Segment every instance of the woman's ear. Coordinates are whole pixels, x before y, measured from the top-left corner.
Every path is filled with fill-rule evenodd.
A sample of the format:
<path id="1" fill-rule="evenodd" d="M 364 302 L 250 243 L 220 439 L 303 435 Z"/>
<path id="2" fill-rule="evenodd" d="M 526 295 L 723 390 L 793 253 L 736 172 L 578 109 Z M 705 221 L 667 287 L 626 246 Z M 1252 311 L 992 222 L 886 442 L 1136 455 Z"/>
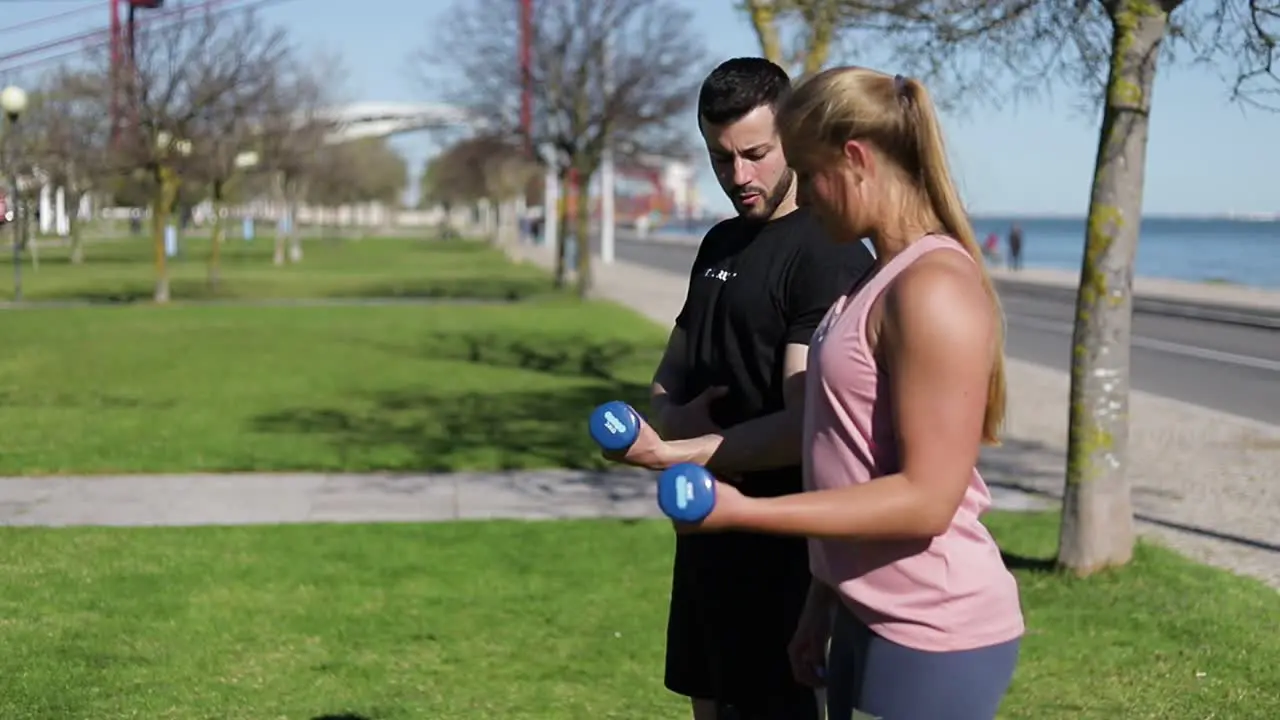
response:
<path id="1" fill-rule="evenodd" d="M 864 177 L 875 174 L 875 156 L 870 146 L 863 142 L 856 140 L 847 140 L 842 147 L 842 154 L 853 170 L 855 177 L 860 180 Z"/>

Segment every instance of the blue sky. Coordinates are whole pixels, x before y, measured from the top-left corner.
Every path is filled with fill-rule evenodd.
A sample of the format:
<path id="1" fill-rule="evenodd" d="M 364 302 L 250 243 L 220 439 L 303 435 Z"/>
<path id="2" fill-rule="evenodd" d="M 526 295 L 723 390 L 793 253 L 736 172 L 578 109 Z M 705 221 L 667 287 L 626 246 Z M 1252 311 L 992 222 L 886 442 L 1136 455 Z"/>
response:
<path id="1" fill-rule="evenodd" d="M 1148 159 L 1145 211 L 1152 214 L 1280 213 L 1280 182 L 1275 181 L 1280 164 L 1280 115 L 1242 109 L 1227 103 L 1227 86 L 1212 70 L 1167 66 L 1157 82 Z M 944 117 L 956 174 L 967 202 L 977 214 L 1083 214 L 1086 209 L 1097 136 L 1097 117 L 1080 113 L 1072 102 L 1078 97 L 1070 88 L 1060 88 L 1046 98 L 995 111 L 976 106 L 959 117 Z M 407 55 L 433 37 L 430 26 L 450 4 L 447 0 L 280 0 L 260 12 L 266 20 L 288 27 L 303 46 L 341 52 L 346 68 L 344 95 L 353 100 L 414 101 L 443 99 L 414 80 L 406 70 Z M 0 0 L 0 33 L 5 53 L 75 32 L 106 26 L 108 0 Z M 711 65 L 731 56 L 759 54 L 754 35 L 732 0 L 675 0 L 694 11 L 706 42 Z M 434 140 L 427 134 L 400 137 L 394 141 L 417 169 L 434 148 Z M 705 157 L 699 157 L 700 196 L 716 212 L 728 212 L 731 207 L 715 187 Z M 85 6 L 97 8 L 38 27 L 7 32 L 9 26 Z"/>

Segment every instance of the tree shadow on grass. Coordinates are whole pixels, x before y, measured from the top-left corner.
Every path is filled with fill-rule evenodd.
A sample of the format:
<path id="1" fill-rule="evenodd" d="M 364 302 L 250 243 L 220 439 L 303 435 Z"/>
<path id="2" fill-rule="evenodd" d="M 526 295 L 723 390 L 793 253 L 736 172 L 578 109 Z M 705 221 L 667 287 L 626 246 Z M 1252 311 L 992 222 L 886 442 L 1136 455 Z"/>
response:
<path id="1" fill-rule="evenodd" d="M 112 283 L 103 283 L 81 287 L 72 286 L 48 294 L 50 298 L 57 300 L 107 305 L 125 305 L 154 302 L 155 282 L 140 274 L 139 279 Z M 217 289 L 211 287 L 205 279 L 181 278 L 172 278 L 170 282 L 170 297 L 174 302 L 189 301 L 204 301 L 225 299 L 225 295 L 219 293 Z"/>
<path id="2" fill-rule="evenodd" d="M 347 287 L 316 287 L 310 290 L 301 284 L 293 297 L 338 300 L 365 300 L 384 299 L 446 302 L 453 301 L 518 302 L 558 294 L 548 280 L 511 278 L 401 280 L 389 278 L 378 282 Z M 138 279 L 66 287 L 46 294 L 51 300 L 107 305 L 124 305 L 153 302 L 155 284 L 140 274 Z M 172 278 L 170 288 L 171 299 L 175 302 L 202 302 L 236 300 L 249 301 L 267 296 L 261 292 L 264 282 L 246 283 L 233 277 L 226 277 L 220 285 L 212 287 L 205 278 Z"/>
<path id="3" fill-rule="evenodd" d="M 620 371 L 629 365 L 643 363 L 647 366 L 657 361 L 661 351 L 660 345 L 646 346 L 622 340 L 599 340 L 580 335 L 515 337 L 498 333 L 433 333 L 424 337 L 421 343 L 410 348 L 396 348 L 421 357 L 463 361 L 492 367 L 517 368 L 560 377 L 590 378 L 594 380 L 615 381 Z"/>
<path id="4" fill-rule="evenodd" d="M 384 298 L 448 300 L 482 300 L 515 302 L 558 293 L 550 281 L 539 278 L 511 278 L 492 277 L 488 278 L 451 278 L 416 280 L 412 279 L 389 279 L 360 286 L 335 288 L 321 293 L 325 298 Z"/>
<path id="5" fill-rule="evenodd" d="M 626 343 L 596 343 L 573 337 L 549 338 L 543 348 L 526 339 L 509 339 L 504 343 L 498 336 L 431 336 L 420 346 L 383 348 L 433 358 L 447 358 L 500 367 L 511 367 L 583 381 L 566 387 L 488 392 L 414 388 L 361 395 L 352 406 L 290 408 L 255 417 L 251 424 L 255 431 L 278 434 L 301 434 L 323 437 L 337 449 L 343 464 L 349 467 L 444 472 L 476 466 L 502 470 L 548 467 L 588 470 L 615 466 L 603 460 L 587 432 L 587 419 L 593 407 L 608 400 L 623 400 L 643 409 L 649 393 L 648 384 L 618 378 L 619 367 L 652 357 L 652 348 Z"/>

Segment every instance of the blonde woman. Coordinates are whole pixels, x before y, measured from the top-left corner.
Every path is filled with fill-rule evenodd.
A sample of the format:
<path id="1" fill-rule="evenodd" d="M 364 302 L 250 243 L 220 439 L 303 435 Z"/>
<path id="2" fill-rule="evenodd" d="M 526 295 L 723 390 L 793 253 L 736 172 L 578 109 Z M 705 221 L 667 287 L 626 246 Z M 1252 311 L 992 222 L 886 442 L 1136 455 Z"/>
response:
<path id="1" fill-rule="evenodd" d="M 994 718 L 1014 672 L 1024 626 L 1017 585 L 980 517 L 990 504 L 990 494 L 976 467 L 981 444 L 996 442 L 1005 407 L 1002 315 L 972 229 L 949 174 L 938 118 L 927 91 L 917 80 L 851 67 L 827 70 L 800 85 L 778 113 L 785 154 L 798 174 L 801 203 L 812 207 L 833 239 L 853 243 L 868 237 L 876 252 L 876 268 L 871 279 L 838 300 L 818 327 L 810 347 L 804 407 L 804 493 L 768 498 L 746 497 L 720 482 L 715 512 L 690 532 L 739 530 L 809 537 L 813 583 L 791 650 L 794 673 L 809 685 L 826 686 L 831 720 L 847 720 L 855 710 L 888 720 L 988 720 Z"/>

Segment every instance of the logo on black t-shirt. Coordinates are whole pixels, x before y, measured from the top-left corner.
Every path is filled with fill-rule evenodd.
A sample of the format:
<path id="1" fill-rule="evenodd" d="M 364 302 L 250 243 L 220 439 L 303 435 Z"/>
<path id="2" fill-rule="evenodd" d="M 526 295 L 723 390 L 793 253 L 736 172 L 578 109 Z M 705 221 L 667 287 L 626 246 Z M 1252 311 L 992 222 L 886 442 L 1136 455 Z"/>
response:
<path id="1" fill-rule="evenodd" d="M 720 270 L 708 267 L 703 271 L 703 277 L 718 280 L 722 282 L 727 282 L 727 280 L 736 277 L 737 273 L 726 270 Z"/>

